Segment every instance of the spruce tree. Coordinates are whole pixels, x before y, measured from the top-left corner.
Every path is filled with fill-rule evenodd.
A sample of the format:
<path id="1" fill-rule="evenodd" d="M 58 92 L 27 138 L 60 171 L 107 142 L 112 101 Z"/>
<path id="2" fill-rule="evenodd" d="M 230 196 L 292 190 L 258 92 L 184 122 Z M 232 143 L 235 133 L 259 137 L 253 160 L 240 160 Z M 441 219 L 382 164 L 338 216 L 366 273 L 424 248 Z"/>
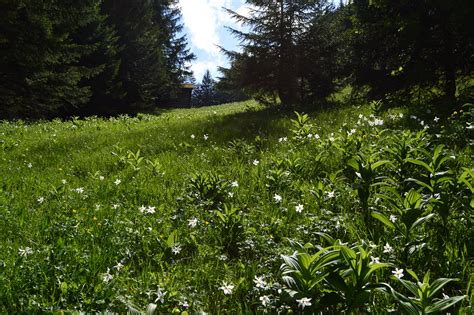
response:
<path id="1" fill-rule="evenodd" d="M 207 70 L 204 75 L 201 83 L 197 85 L 193 92 L 193 105 L 202 106 L 214 105 L 217 104 L 216 93 L 216 83 L 211 74 L 209 70 Z"/>
<path id="2" fill-rule="evenodd" d="M 26 0 L 0 0 L 0 49 L 2 53 L 0 60 L 0 115 L 4 117 L 33 116 L 51 116 L 67 113 L 82 106 L 88 102 L 92 94 L 91 88 L 84 82 L 102 72 L 103 65 L 82 63 L 83 59 L 97 51 L 98 42 L 93 40 L 86 41 L 78 40 L 80 32 L 95 23 L 101 23 L 100 6 L 100 0 L 74 1 L 64 1 L 44 0 L 40 1 Z"/>
<path id="3" fill-rule="evenodd" d="M 165 62 L 164 66 L 166 70 L 166 75 L 158 92 L 157 98 L 157 102 L 163 104 L 175 98 L 183 83 L 190 81 L 192 74 L 190 70 L 190 62 L 196 57 L 189 51 L 186 35 L 182 34 L 183 25 L 180 23 L 181 15 L 177 0 L 153 0 L 154 16 L 154 23 L 158 25 L 160 30 L 159 41 Z"/>
<path id="4" fill-rule="evenodd" d="M 242 84 L 254 93 L 271 95 L 276 93 L 284 104 L 293 105 L 299 101 L 298 90 L 299 65 L 300 59 L 297 47 L 302 35 L 305 31 L 314 13 L 319 7 L 319 1 L 313 0 L 298 1 L 290 0 L 263 1 L 249 0 L 245 1 L 252 8 L 248 17 L 231 10 L 227 10 L 233 18 L 249 28 L 248 32 L 241 31 L 236 29 L 229 30 L 242 41 L 243 53 L 227 52 L 232 59 L 240 59 L 239 63 L 242 67 Z"/>

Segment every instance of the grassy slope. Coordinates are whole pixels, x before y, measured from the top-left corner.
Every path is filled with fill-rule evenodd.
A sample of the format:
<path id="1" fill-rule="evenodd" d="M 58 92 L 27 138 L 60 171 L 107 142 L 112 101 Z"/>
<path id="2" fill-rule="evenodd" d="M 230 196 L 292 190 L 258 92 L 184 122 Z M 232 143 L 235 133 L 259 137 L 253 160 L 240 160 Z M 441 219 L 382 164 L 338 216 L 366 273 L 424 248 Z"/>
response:
<path id="1" fill-rule="evenodd" d="M 157 285 L 168 290 L 167 301 L 162 310 L 169 310 L 185 300 L 191 303 L 194 310 L 244 312 L 257 307 L 259 297 L 252 290 L 254 274 L 276 275 L 280 263 L 278 253 L 290 251 L 283 239 L 288 237 L 304 241 L 315 241 L 312 231 L 325 229 L 348 241 L 354 241 L 368 237 L 351 209 L 357 199 L 349 184 L 342 184 L 343 177 L 332 182 L 324 181 L 326 192 L 336 191 L 337 202 L 327 199 L 317 204 L 311 191 L 317 183 L 316 176 L 338 172 L 342 162 L 337 155 L 323 156 L 319 162 L 314 159 L 323 147 L 309 146 L 307 150 L 277 140 L 281 137 L 291 136 L 288 113 L 262 108 L 251 102 L 206 108 L 170 110 L 155 116 L 143 115 L 137 118 L 95 119 L 62 122 L 56 121 L 30 124 L 0 123 L 0 132 L 3 148 L 0 152 L 1 185 L 0 190 L 0 261 L 3 265 L 0 288 L 0 310 L 36 309 L 36 303 L 56 309 L 121 309 L 124 300 L 144 305 L 155 300 Z M 222 228 L 208 206 L 195 202 L 190 185 L 192 175 L 210 173 L 219 175 L 224 183 L 226 204 L 236 205 L 242 215 L 243 231 L 233 231 L 231 227 Z M 360 114 L 369 115 L 369 107 L 362 107 L 316 113 L 311 131 L 326 139 L 341 128 L 350 130 Z M 278 160 L 298 161 L 305 170 L 299 178 L 276 174 Z M 233 254 L 220 241 L 235 232 L 240 237 L 238 259 L 229 259 Z M 233 296 L 224 296 L 219 288 L 223 280 L 239 284 Z M 142 214 L 139 210 L 142 205 L 156 207 L 156 214 Z M 174 243 L 182 247 L 181 253 L 175 255 L 169 251 Z M 33 250 L 33 254 L 21 256 L 19 250 L 28 247 Z M 293 210 L 300 203 L 304 205 L 304 215 L 300 215 Z M 188 219 L 198 218 L 198 227 L 188 227 Z M 275 205 L 273 198 L 278 192 L 283 198 L 281 204 Z M 107 283 L 103 279 L 109 267 L 113 279 Z M 112 269 L 120 260 L 124 265 L 122 270 Z M 233 181 L 238 181 L 238 188 L 228 186 Z M 84 193 L 74 192 L 78 188 L 84 188 Z M 277 276 L 269 276 L 276 285 Z M 254 160 L 261 162 L 258 166 L 253 165 Z M 229 191 L 234 193 L 234 198 L 227 195 Z M 273 182 L 269 176 L 278 177 Z"/>

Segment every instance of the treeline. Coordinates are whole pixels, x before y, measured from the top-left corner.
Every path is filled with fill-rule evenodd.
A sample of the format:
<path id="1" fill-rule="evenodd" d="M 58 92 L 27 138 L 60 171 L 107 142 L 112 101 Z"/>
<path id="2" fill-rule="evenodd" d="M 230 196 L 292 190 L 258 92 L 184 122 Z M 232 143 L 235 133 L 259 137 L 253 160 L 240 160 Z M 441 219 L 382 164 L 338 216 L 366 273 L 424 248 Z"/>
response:
<path id="1" fill-rule="evenodd" d="M 191 105 L 194 107 L 223 104 L 247 100 L 250 98 L 248 95 L 244 94 L 242 90 L 237 87 L 230 85 L 229 86 L 225 80 L 216 81 L 212 76 L 209 70 L 207 70 L 204 75 L 200 83 L 195 84 L 192 95 Z"/>
<path id="2" fill-rule="evenodd" d="M 245 27 L 241 29 L 230 29 L 233 34 L 241 40 L 242 52 L 226 51 L 232 62 L 231 69 L 222 69 L 224 76 L 223 81 L 240 88 L 264 101 L 278 100 L 287 105 L 305 104 L 318 102 L 342 87 L 351 86 L 354 91 L 371 99 L 382 99 L 385 103 L 416 100 L 437 101 L 454 106 L 464 94 L 472 98 L 474 49 L 474 36 L 472 20 L 474 13 L 472 0 L 454 0 L 450 1 L 436 0 L 355 0 L 334 5 L 330 0 L 310 0 L 302 1 L 284 0 L 268 1 L 246 0 L 250 10 L 250 15 L 243 15 L 231 10 L 227 11 Z"/>
<path id="3" fill-rule="evenodd" d="M 169 102 L 178 93 L 180 86 L 192 75 L 187 65 L 195 56 L 188 50 L 186 38 L 181 35 L 180 12 L 174 0 L 0 0 L 0 118 L 25 117 L 43 117 L 120 112 L 140 110 Z"/>

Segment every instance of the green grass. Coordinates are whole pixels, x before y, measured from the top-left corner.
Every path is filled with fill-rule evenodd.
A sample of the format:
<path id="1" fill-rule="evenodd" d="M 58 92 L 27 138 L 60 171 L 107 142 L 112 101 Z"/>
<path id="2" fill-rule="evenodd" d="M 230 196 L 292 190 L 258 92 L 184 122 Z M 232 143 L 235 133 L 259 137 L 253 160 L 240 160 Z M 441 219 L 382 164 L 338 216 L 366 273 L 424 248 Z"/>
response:
<path id="1" fill-rule="evenodd" d="M 411 269 L 421 277 L 429 269 L 433 278 L 458 278 L 445 287 L 443 293 L 452 296 L 471 295 L 473 237 L 472 226 L 472 129 L 464 116 L 433 122 L 433 116 L 411 119 L 403 108 L 382 114 L 383 124 L 373 127 L 370 106 L 352 107 L 315 112 L 298 120 L 292 112 L 246 102 L 206 108 L 169 110 L 153 115 L 99 119 L 26 123 L 20 121 L 0 123 L 0 313 L 56 313 L 143 310 L 154 302 L 159 313 L 245 313 L 319 311 L 336 314 L 346 311 L 384 313 L 403 304 L 385 287 L 376 290 L 358 286 L 361 282 L 344 271 L 348 252 L 362 258 L 361 247 L 371 255 L 387 263 L 368 278 L 368 284 L 389 283 L 394 290 L 404 292 L 399 281 L 390 277 L 395 268 Z M 303 285 L 295 287 L 281 276 L 282 255 L 290 255 L 295 251 L 313 254 L 328 246 L 337 252 L 334 263 L 317 270 L 325 274 L 331 267 L 331 278 L 338 272 L 346 284 L 357 283 L 349 293 L 326 278 L 312 288 L 306 286 L 317 274 L 303 274 Z M 423 198 L 412 214 L 427 219 L 408 231 L 403 223 L 404 211 L 400 199 L 409 191 L 417 192 Z M 451 312 L 470 312 L 469 300 L 465 298 L 451 308 Z M 362 302 L 356 305 L 348 296 L 360 291 Z M 437 168 L 430 178 L 428 168 L 431 161 Z M 393 225 L 383 220 L 391 215 L 397 218 Z M 301 298 L 311 298 L 311 305 L 302 306 Z M 394 248 L 391 253 L 383 253 L 387 242 Z M 378 167 L 369 167 L 382 160 L 388 161 Z M 422 130 L 421 120 L 431 126 Z M 403 209 L 396 213 L 393 203 Z M 290 267 L 289 275 L 297 277 Z M 338 242 L 347 242 L 347 249 Z M 308 244 L 303 250 L 298 244 Z"/>

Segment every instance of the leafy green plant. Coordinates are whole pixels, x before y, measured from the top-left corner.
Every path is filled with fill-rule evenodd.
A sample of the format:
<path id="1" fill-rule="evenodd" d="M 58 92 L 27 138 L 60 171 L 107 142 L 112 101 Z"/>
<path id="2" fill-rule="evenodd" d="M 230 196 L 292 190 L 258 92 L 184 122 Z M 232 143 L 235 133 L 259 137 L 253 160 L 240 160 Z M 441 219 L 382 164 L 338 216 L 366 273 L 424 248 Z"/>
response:
<path id="1" fill-rule="evenodd" d="M 215 210 L 214 213 L 215 222 L 218 233 L 216 235 L 218 243 L 231 258 L 237 257 L 239 254 L 239 244 L 242 240 L 244 230 L 242 222 L 242 217 L 240 213 L 238 208 L 232 205 L 224 204 L 223 210 Z"/>
<path id="2" fill-rule="evenodd" d="M 367 226 L 369 226 L 369 219 L 371 215 L 371 211 L 368 203 L 372 187 L 383 184 L 382 179 L 384 178 L 378 174 L 375 170 L 391 162 L 388 160 L 377 160 L 377 154 L 364 154 L 360 153 L 348 161 L 348 166 L 353 169 L 355 175 L 355 179 L 353 186 L 357 191 L 358 196 L 360 200 L 364 221 Z"/>
<path id="3" fill-rule="evenodd" d="M 408 296 L 398 292 L 389 285 L 385 283 L 384 286 L 388 289 L 387 291 L 399 302 L 402 309 L 409 314 L 412 315 L 439 314 L 468 297 L 466 295 L 449 297 L 445 294 L 443 298 L 437 298 L 437 296 L 445 285 L 458 279 L 441 278 L 437 279 L 430 283 L 430 274 L 428 271 L 425 275 L 422 283 L 413 271 L 407 269 L 407 271 L 416 281 L 416 283 L 411 281 L 400 279 L 402 278 L 392 277 L 395 279 L 412 295 Z"/>
<path id="4" fill-rule="evenodd" d="M 310 134 L 311 130 L 311 125 L 309 124 L 310 118 L 308 114 L 298 113 L 299 112 L 294 112 L 296 116 L 296 119 L 291 119 L 292 129 L 290 129 L 291 133 L 293 134 L 293 138 L 300 141 L 306 139 L 309 134 Z"/>
<path id="5" fill-rule="evenodd" d="M 227 196 L 227 190 L 229 187 L 229 182 L 223 179 L 223 177 L 211 172 L 206 173 L 198 173 L 191 176 L 190 182 L 189 186 L 191 191 L 188 195 L 188 199 L 192 201 L 210 209 L 215 209 L 221 206 Z"/>
<path id="6" fill-rule="evenodd" d="M 403 237 L 403 247 L 405 252 L 404 261 L 408 261 L 409 255 L 420 249 L 419 245 L 424 243 L 426 237 L 426 233 L 418 234 L 415 231 L 434 216 L 426 207 L 426 201 L 423 201 L 421 194 L 415 190 L 411 190 L 403 196 L 399 194 L 397 190 L 393 188 L 388 188 L 382 193 L 378 195 L 387 205 L 387 208 L 394 212 L 388 217 L 382 213 L 375 211 L 372 212 L 372 217 L 380 221 L 387 227 L 394 230 Z"/>
<path id="7" fill-rule="evenodd" d="M 307 244 L 291 256 L 282 255 L 284 263 L 281 267 L 283 279 L 288 288 L 287 292 L 293 297 L 310 297 L 319 302 L 313 306 L 316 309 L 330 308 L 339 312 L 345 311 L 352 312 L 361 311 L 364 305 L 369 303 L 372 291 L 383 286 L 373 282 L 373 277 L 377 270 L 388 267 L 390 264 L 377 262 L 371 255 L 372 250 L 360 245 L 350 247 L 333 240 L 325 235 L 334 245 L 321 249 L 311 256 L 307 251 L 313 248 L 312 244 Z"/>

